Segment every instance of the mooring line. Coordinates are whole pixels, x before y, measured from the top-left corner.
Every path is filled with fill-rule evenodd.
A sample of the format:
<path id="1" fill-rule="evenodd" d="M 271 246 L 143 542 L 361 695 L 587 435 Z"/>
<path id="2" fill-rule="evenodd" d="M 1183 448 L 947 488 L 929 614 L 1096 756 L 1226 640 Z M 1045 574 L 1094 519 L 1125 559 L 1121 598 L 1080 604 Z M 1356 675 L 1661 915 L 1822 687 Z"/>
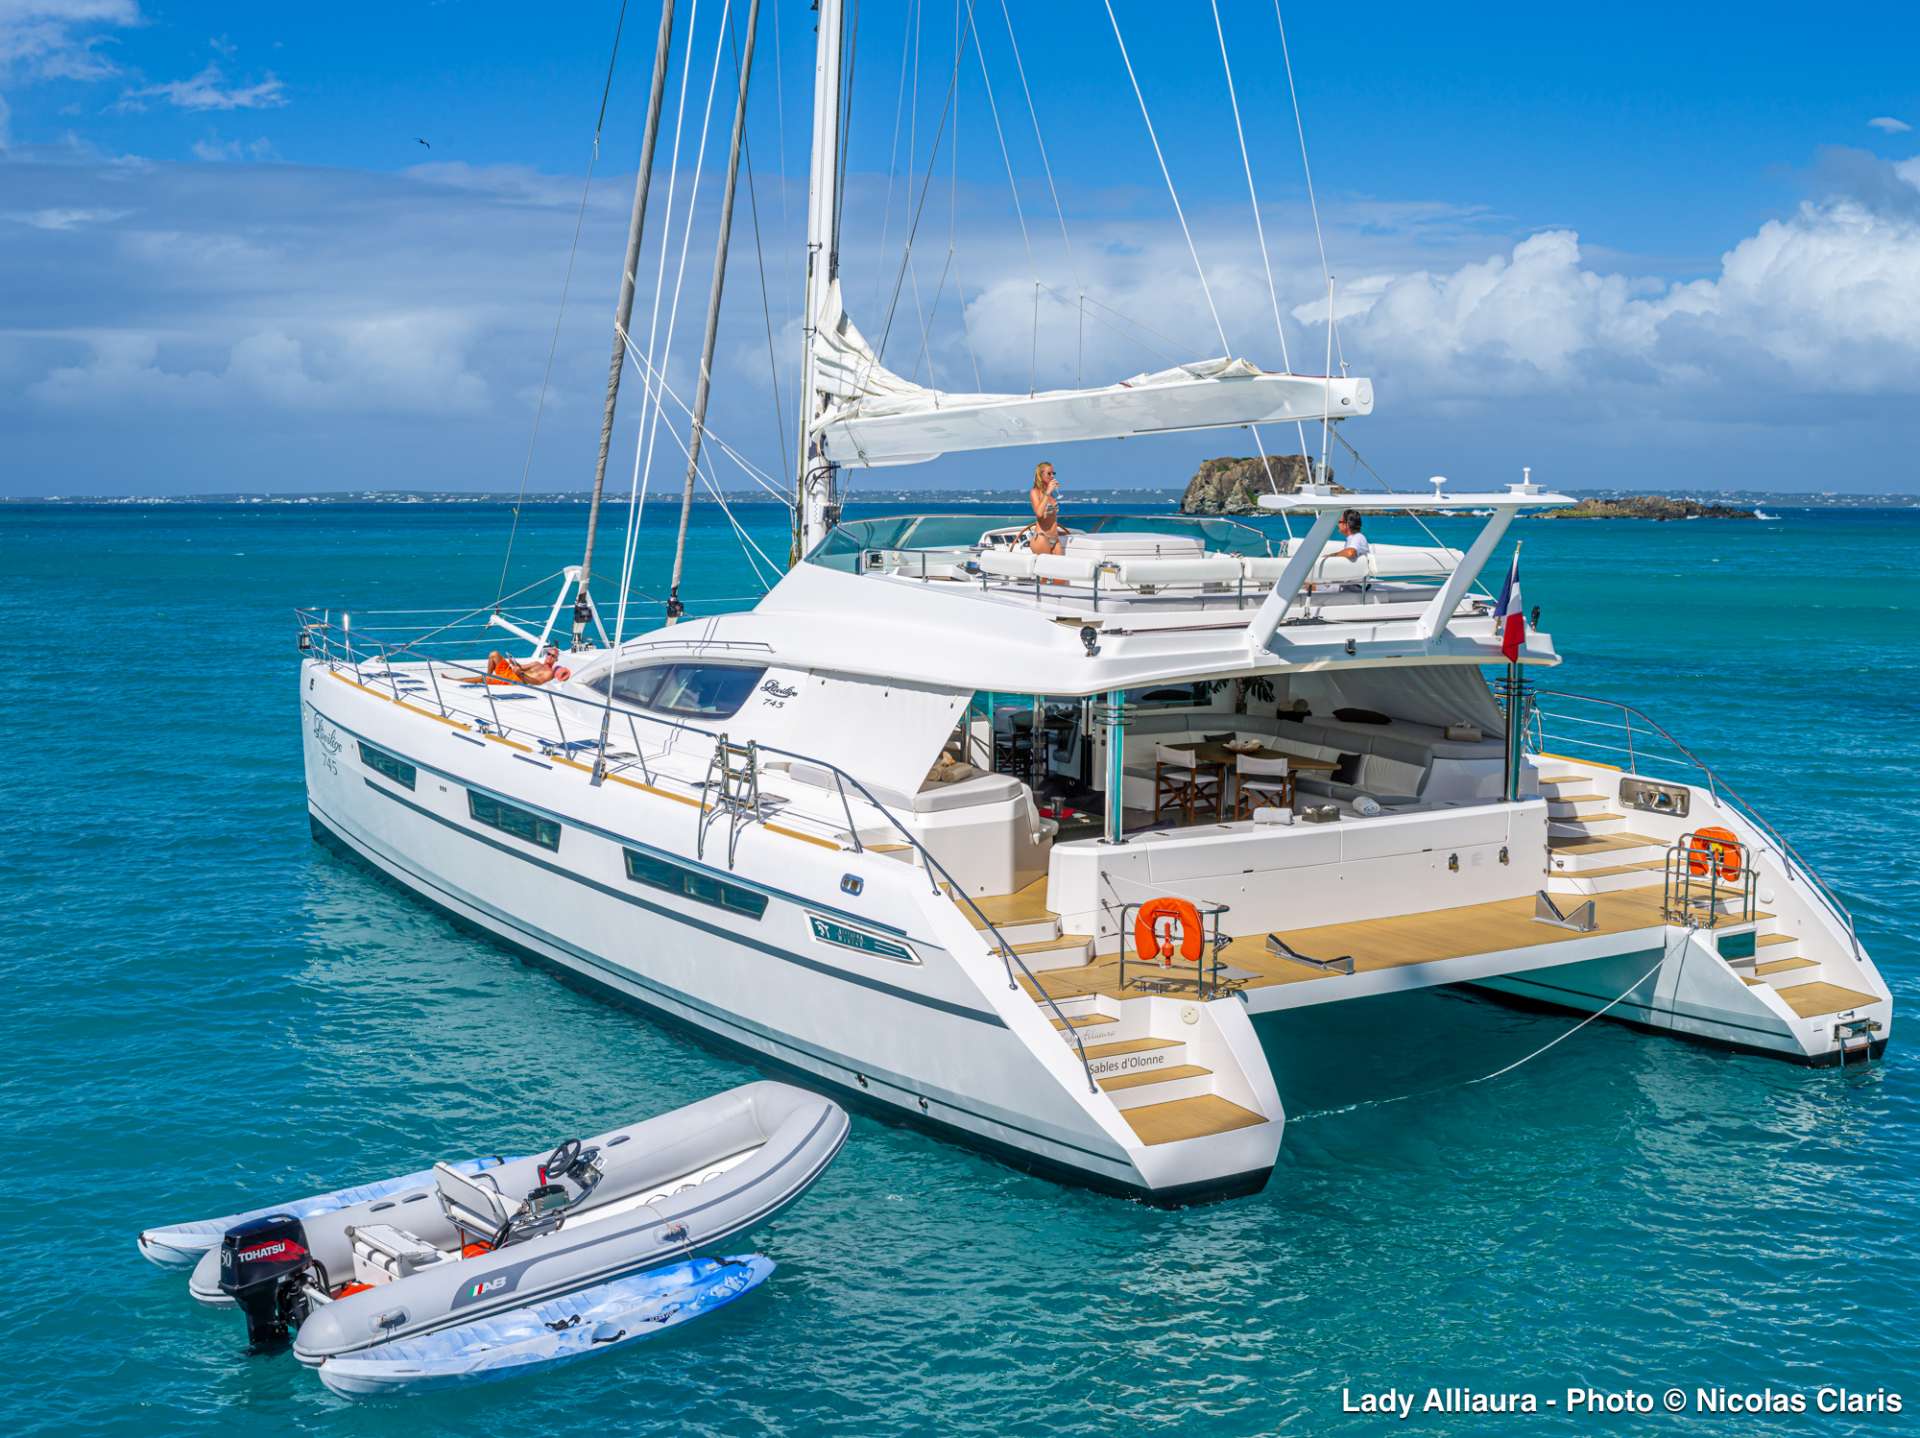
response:
<path id="1" fill-rule="evenodd" d="M 1486 1074 L 1470 1079 L 1382 1099 L 1374 1099 L 1289 1117 L 1287 1121 L 1290 1125 L 1321 1118 L 1346 1114 L 1375 1107 L 1383 1107 L 1485 1083 L 1504 1076 L 1540 1057 L 1616 1007 L 1663 967 L 1673 955 L 1673 942 L 1671 938 L 1664 947 L 1660 959 L 1612 1000 L 1542 1046 L 1514 1062 Z M 1697 927 L 1691 920 L 1679 937 L 1684 943 Z"/>

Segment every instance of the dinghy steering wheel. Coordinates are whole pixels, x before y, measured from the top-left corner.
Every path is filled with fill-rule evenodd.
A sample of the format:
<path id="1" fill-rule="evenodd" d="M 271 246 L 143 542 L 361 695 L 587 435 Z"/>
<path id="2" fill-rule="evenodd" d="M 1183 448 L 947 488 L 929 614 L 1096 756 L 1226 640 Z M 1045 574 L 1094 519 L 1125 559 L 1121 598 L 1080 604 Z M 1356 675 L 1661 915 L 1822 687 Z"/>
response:
<path id="1" fill-rule="evenodd" d="M 552 1182 L 569 1175 L 580 1159 L 582 1152 L 582 1144 L 578 1138 L 570 1138 L 557 1146 L 543 1166 L 547 1182 Z"/>

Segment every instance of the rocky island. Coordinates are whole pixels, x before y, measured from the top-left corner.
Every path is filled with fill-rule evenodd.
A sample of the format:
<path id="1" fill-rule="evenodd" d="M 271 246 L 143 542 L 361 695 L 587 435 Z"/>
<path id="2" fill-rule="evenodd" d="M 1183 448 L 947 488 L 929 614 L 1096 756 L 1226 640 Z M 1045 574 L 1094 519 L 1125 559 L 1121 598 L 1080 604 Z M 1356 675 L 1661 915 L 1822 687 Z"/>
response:
<path id="1" fill-rule="evenodd" d="M 1259 496 L 1271 493 L 1294 493 L 1309 479 L 1309 462 L 1301 455 L 1269 455 L 1263 461 L 1261 457 L 1219 457 L 1203 462 L 1185 490 L 1179 508 L 1184 515 L 1228 515 L 1260 513 Z M 1338 484 L 1333 486 L 1335 492 L 1344 492 Z"/>
<path id="2" fill-rule="evenodd" d="M 1756 519 L 1753 509 L 1721 504 L 1704 504 L 1694 500 L 1654 496 L 1627 496 L 1613 499 L 1587 499 L 1572 507 L 1549 511 L 1543 517 L 1554 519 L 1650 519 L 1662 521 L 1699 518 L 1718 519 Z"/>

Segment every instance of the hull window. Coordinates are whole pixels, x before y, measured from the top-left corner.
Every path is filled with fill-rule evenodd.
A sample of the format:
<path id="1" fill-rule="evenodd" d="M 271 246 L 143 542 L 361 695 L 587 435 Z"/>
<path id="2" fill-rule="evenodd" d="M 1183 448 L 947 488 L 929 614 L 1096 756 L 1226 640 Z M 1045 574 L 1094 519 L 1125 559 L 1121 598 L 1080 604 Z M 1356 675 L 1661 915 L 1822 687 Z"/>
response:
<path id="1" fill-rule="evenodd" d="M 416 767 L 361 741 L 358 746 L 362 763 L 368 768 L 411 791 L 416 788 Z"/>
<path id="2" fill-rule="evenodd" d="M 626 849 L 624 853 L 628 877 L 634 881 L 701 903 L 758 919 L 763 916 L 768 904 L 767 896 L 757 891 L 727 882 L 702 871 L 690 869 L 655 856 Z"/>
<path id="3" fill-rule="evenodd" d="M 546 849 L 556 851 L 559 847 L 561 827 L 558 823 L 476 791 L 468 790 L 470 815 L 478 822 Z"/>

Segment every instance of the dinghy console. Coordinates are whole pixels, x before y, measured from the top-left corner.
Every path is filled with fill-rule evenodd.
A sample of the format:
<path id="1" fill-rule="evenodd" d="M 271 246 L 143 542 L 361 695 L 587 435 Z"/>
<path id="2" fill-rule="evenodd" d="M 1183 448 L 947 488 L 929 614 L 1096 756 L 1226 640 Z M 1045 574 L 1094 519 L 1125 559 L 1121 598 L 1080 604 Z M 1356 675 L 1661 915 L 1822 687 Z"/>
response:
<path id="1" fill-rule="evenodd" d="M 317 1265 L 309 1250 L 302 1221 L 288 1213 L 276 1213 L 246 1221 L 225 1231 L 220 1247 L 219 1287 L 245 1314 L 250 1349 L 258 1351 L 282 1348 L 289 1342 L 290 1330 L 304 1320 L 310 1307 L 309 1287 Z M 326 1290 L 325 1270 L 321 1270 L 320 1290 Z"/>

